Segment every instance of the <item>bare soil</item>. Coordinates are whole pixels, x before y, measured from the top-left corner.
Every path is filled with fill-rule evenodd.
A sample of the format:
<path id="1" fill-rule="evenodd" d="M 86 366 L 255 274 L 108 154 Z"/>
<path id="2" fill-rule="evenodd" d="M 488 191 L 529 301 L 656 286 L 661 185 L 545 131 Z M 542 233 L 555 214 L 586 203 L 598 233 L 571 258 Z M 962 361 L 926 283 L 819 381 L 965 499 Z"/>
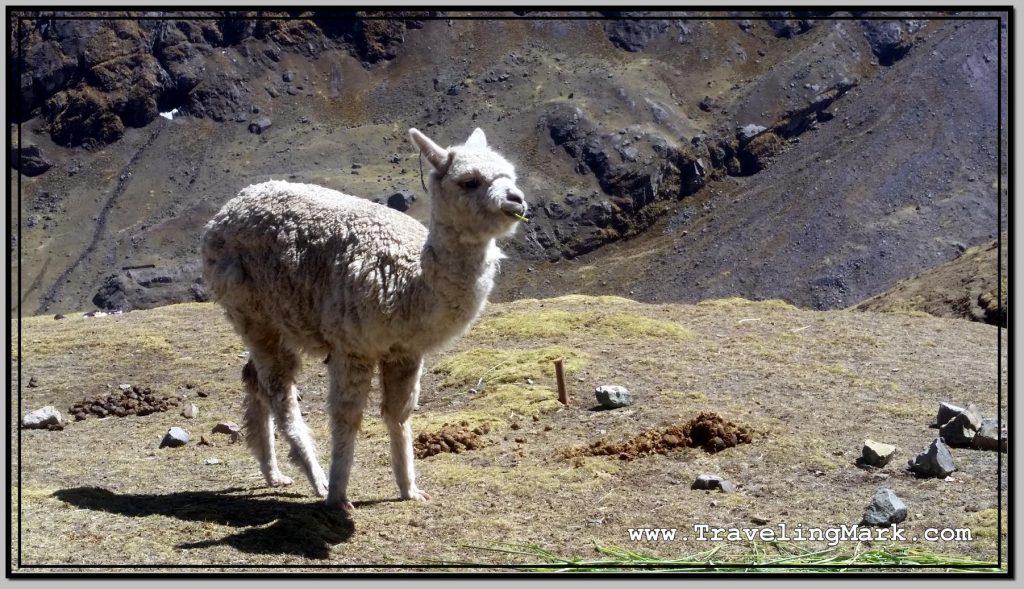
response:
<path id="1" fill-rule="evenodd" d="M 599 440 L 584 448 L 575 448 L 564 451 L 567 457 L 586 456 L 614 456 L 622 460 L 631 460 L 654 454 L 662 454 L 687 448 L 700 448 L 709 453 L 714 453 L 744 443 L 752 443 L 753 433 L 748 429 L 725 420 L 715 412 L 703 412 L 685 424 L 675 425 L 659 430 L 649 430 L 618 444 L 608 440 Z"/>
<path id="2" fill-rule="evenodd" d="M 351 521 L 325 509 L 294 466 L 282 466 L 297 482 L 289 488 L 267 488 L 245 444 L 208 434 L 208 446 L 194 442 L 221 421 L 237 421 L 242 414 L 240 371 L 246 360 L 243 347 L 217 308 L 209 304 L 185 304 L 104 317 L 26 318 L 21 325 L 22 379 L 36 377 L 38 387 L 13 388 L 11 493 L 14 509 L 12 559 L 16 570 L 43 572 L 46 565 L 91 565 L 106 571 L 141 564 L 160 568 L 217 566 L 298 569 L 399 566 L 403 571 L 453 562 L 492 565 L 537 563 L 535 557 L 483 550 L 501 543 L 536 545 L 566 557 L 595 558 L 595 546 L 614 546 L 669 559 L 721 546 L 716 558 L 744 558 L 771 545 L 695 539 L 693 526 L 825 528 L 856 524 L 879 488 L 892 488 L 908 507 L 903 546 L 994 561 L 1007 539 L 1007 456 L 989 451 L 953 448 L 956 471 L 946 480 L 915 478 L 905 464 L 937 436 L 933 425 L 939 402 L 974 403 L 983 415 L 1007 418 L 1006 330 L 980 323 L 888 313 L 800 310 L 782 303 L 725 299 L 694 305 L 648 305 L 613 297 L 572 296 L 493 305 L 473 329 L 447 352 L 427 358 L 419 410 L 413 414 L 413 435 L 463 428 L 483 442 L 470 451 L 444 452 L 416 460 L 418 484 L 433 497 L 429 503 L 399 501 L 391 473 L 386 429 L 377 416 L 375 387 L 358 441 L 350 491 L 357 508 Z M 18 430 L 18 417 L 45 404 L 62 408 L 124 382 L 145 384 L 162 397 L 181 391 L 200 408 L 198 419 L 186 420 L 173 411 L 70 422 L 63 431 Z M 621 460 L 606 456 L 565 457 L 561 450 L 666 431 L 707 411 L 753 432 L 750 442 L 712 453 L 693 447 Z M 321 358 L 309 359 L 299 382 L 307 422 L 322 445 L 330 438 L 325 406 L 327 383 Z M 897 457 L 882 469 L 865 469 L 855 465 L 865 438 L 897 445 Z M 627 385 L 636 401 L 628 408 L 595 412 L 594 387 L 608 384 Z M 733 494 L 690 490 L 694 477 L 704 473 L 722 476 L 738 486 Z M 678 528 L 676 541 L 630 541 L 629 528 Z M 551 358 L 564 357 L 570 405 L 559 404 Z M 970 529 L 973 539 L 930 543 L 923 537 L 928 529 Z M 195 440 L 180 448 L 157 448 L 169 426 L 186 428 Z M 825 549 L 824 541 L 791 542 L 796 549 Z"/>

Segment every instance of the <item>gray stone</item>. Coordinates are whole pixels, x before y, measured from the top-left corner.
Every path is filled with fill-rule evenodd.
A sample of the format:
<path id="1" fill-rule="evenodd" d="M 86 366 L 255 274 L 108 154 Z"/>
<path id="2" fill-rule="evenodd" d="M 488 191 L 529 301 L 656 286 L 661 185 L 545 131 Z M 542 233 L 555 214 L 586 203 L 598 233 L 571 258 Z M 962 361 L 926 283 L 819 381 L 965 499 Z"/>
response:
<path id="1" fill-rule="evenodd" d="M 947 423 L 958 414 L 964 412 L 965 408 L 948 403 L 942 402 L 939 406 L 936 421 L 936 425 L 940 427 Z"/>
<path id="2" fill-rule="evenodd" d="M 948 447 L 941 438 L 936 438 L 928 447 L 908 463 L 909 469 L 920 477 L 935 477 L 944 478 L 950 475 L 955 469 L 951 453 Z"/>
<path id="3" fill-rule="evenodd" d="M 899 523 L 905 520 L 907 513 L 907 509 L 903 501 L 890 489 L 880 489 L 875 495 L 864 513 L 862 523 L 875 526 L 885 526 Z"/>
<path id="4" fill-rule="evenodd" d="M 262 117 L 249 124 L 248 129 L 250 132 L 258 135 L 260 134 L 272 125 L 272 120 L 268 117 Z"/>
<path id="5" fill-rule="evenodd" d="M 241 435 L 241 431 L 239 426 L 233 422 L 221 422 L 215 425 L 211 433 L 223 433 L 231 436 L 231 442 L 233 443 L 237 442 Z"/>
<path id="6" fill-rule="evenodd" d="M 598 402 L 603 406 L 609 408 L 619 408 L 629 406 L 633 403 L 632 396 L 625 387 L 617 385 L 603 385 L 595 388 L 595 394 Z"/>
<path id="7" fill-rule="evenodd" d="M 862 451 L 861 462 L 863 464 L 880 468 L 889 463 L 894 456 L 896 451 L 896 446 L 874 441 L 869 439 L 865 441 Z"/>
<path id="8" fill-rule="evenodd" d="M 416 200 L 416 196 L 412 192 L 405 190 L 401 190 L 391 195 L 387 201 L 387 206 L 398 211 L 403 212 L 408 211 Z"/>
<path id="9" fill-rule="evenodd" d="M 189 403 L 181 410 L 181 415 L 186 418 L 191 419 L 195 418 L 198 414 L 198 407 L 193 403 Z"/>
<path id="10" fill-rule="evenodd" d="M 285 82 L 291 82 L 293 81 L 295 77 L 295 73 L 291 70 L 286 70 L 282 75 L 282 80 Z"/>
<path id="11" fill-rule="evenodd" d="M 691 489 L 700 490 L 713 490 L 717 489 L 722 492 L 729 494 L 733 493 L 737 490 L 735 484 L 716 475 L 706 474 L 702 474 L 697 476 L 691 485 Z"/>
<path id="12" fill-rule="evenodd" d="M 45 429 L 51 426 L 63 426 L 64 422 L 61 413 L 53 406 L 46 406 L 31 412 L 23 416 L 22 427 L 26 429 Z"/>
<path id="13" fill-rule="evenodd" d="M 52 167 L 52 163 L 44 157 L 39 147 L 31 144 L 22 144 L 20 151 L 15 143 L 11 148 L 11 164 L 13 168 L 19 170 L 23 175 L 32 177 L 40 175 L 44 173 Z"/>
<path id="14" fill-rule="evenodd" d="M 985 418 L 981 420 L 981 424 L 972 441 L 972 447 L 980 449 L 1007 452 L 1008 448 L 1005 426 L 1000 431 L 996 418 Z"/>
<path id="15" fill-rule="evenodd" d="M 767 130 L 767 128 L 763 126 L 754 124 L 750 124 L 743 126 L 737 128 L 737 138 L 742 142 L 748 141 Z"/>
<path id="16" fill-rule="evenodd" d="M 208 465 L 214 465 L 222 463 L 220 462 L 222 461 L 217 458 L 213 457 L 210 457 L 205 460 L 205 464 Z"/>
<path id="17" fill-rule="evenodd" d="M 978 416 L 969 410 L 964 410 L 956 415 L 940 428 L 940 436 L 945 442 L 951 446 L 969 446 L 981 425 L 981 421 Z"/>
<path id="18" fill-rule="evenodd" d="M 170 447 L 178 447 L 183 446 L 189 442 L 190 438 L 189 434 L 184 430 L 178 427 L 170 428 L 160 444 L 159 448 Z"/>
<path id="19" fill-rule="evenodd" d="M 28 383 L 28 387 L 33 388 L 35 388 L 39 386 L 37 377 L 34 376 L 29 379 Z"/>

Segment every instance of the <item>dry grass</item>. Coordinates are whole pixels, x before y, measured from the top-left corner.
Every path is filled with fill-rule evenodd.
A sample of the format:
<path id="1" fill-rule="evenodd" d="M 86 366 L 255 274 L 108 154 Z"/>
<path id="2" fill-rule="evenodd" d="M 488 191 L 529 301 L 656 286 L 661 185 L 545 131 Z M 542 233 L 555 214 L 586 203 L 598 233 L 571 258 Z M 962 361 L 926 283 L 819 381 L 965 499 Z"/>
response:
<path id="1" fill-rule="evenodd" d="M 964 525 L 976 530 L 973 542 L 901 542 L 904 548 L 995 561 L 995 453 L 954 449 L 957 470 L 951 482 L 913 479 L 902 465 L 937 434 L 929 426 L 939 401 L 975 402 L 986 415 L 995 411 L 995 328 L 952 320 L 865 313 L 801 311 L 783 303 L 731 299 L 698 305 L 644 305 L 624 299 L 574 296 L 497 305 L 450 351 L 428 359 L 414 431 L 434 431 L 444 423 L 491 424 L 484 448 L 457 454 L 442 454 L 417 461 L 419 482 L 435 499 L 426 505 L 395 501 L 386 437 L 372 401 L 359 441 L 351 492 L 358 509 L 351 523 L 320 507 L 304 480 L 287 489 L 266 489 L 245 446 L 208 432 L 217 421 L 241 419 L 239 375 L 243 349 L 216 307 L 196 303 L 95 319 L 27 318 L 24 323 L 23 377 L 37 376 L 39 387 L 21 389 L 21 411 L 52 403 L 64 411 L 75 401 L 126 381 L 171 393 L 186 390 L 201 409 L 198 419 L 187 420 L 174 413 L 74 422 L 61 432 L 22 431 L 22 527 L 23 571 L 31 564 L 302 566 L 474 562 L 482 568 L 505 563 L 540 563 L 524 555 L 470 550 L 500 541 L 541 546 L 564 559 L 600 559 L 593 546 L 621 546 L 654 558 L 671 559 L 709 549 L 694 540 L 667 543 L 629 542 L 629 527 L 752 526 L 754 516 L 790 526 L 820 527 L 856 523 L 878 487 L 893 487 L 908 505 L 907 537 L 921 537 L 925 528 Z M 561 450 L 603 439 L 627 439 L 645 430 L 687 421 L 706 409 L 757 432 L 752 442 L 711 455 L 696 449 L 625 462 L 606 457 L 561 459 Z M 299 384 L 313 433 L 322 444 L 330 436 L 324 410 L 325 375 L 319 361 L 310 360 Z M 898 458 L 880 471 L 864 471 L 853 465 L 865 437 L 898 445 Z M 593 387 L 611 383 L 627 385 L 638 400 L 633 407 L 611 411 L 594 411 Z M 689 483 L 700 473 L 717 473 L 740 486 L 734 496 L 689 490 Z M 571 402 L 566 408 L 556 402 L 552 358 L 565 357 Z M 173 424 L 189 430 L 194 442 L 177 449 L 157 449 L 162 434 Z M 725 542 L 716 554 L 724 559 L 749 555 L 749 543 Z M 195 444 L 203 434 L 213 445 Z"/>

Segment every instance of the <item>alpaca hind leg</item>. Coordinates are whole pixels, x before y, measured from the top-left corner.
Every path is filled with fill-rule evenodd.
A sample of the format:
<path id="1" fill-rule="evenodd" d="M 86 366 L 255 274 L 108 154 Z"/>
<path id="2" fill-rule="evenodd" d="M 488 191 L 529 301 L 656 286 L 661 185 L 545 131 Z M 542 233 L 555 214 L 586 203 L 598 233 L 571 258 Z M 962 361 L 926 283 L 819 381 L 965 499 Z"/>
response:
<path id="1" fill-rule="evenodd" d="M 428 494 L 417 487 L 415 481 L 411 421 L 411 413 L 418 400 L 422 362 L 420 358 L 410 359 L 403 358 L 381 361 L 382 417 L 389 431 L 392 467 L 401 498 L 419 501 L 426 501 L 430 498 Z"/>
<path id="2" fill-rule="evenodd" d="M 282 474 L 277 465 L 274 438 L 274 424 L 267 394 L 260 386 L 254 362 L 250 359 L 243 368 L 242 377 L 245 389 L 245 403 L 244 423 L 247 444 L 258 462 L 262 473 L 268 485 L 273 487 L 293 484 L 292 479 Z"/>
<path id="3" fill-rule="evenodd" d="M 258 362 L 260 386 L 267 392 L 269 404 L 279 431 L 285 436 L 291 447 L 290 458 L 303 469 L 315 493 L 325 497 L 327 490 L 327 480 L 323 470 L 318 461 L 315 443 L 307 426 L 302 417 L 298 400 L 298 391 L 293 384 L 302 362 L 298 355 L 278 346 L 270 356 L 261 354 Z"/>
<path id="4" fill-rule="evenodd" d="M 355 441 L 361 422 L 363 410 L 369 391 L 374 367 L 372 363 L 359 359 L 332 352 L 329 359 L 330 384 L 328 407 L 332 431 L 332 456 L 329 477 L 329 487 L 326 502 L 328 506 L 352 511 L 353 507 L 349 500 L 347 492 L 354 457 Z"/>

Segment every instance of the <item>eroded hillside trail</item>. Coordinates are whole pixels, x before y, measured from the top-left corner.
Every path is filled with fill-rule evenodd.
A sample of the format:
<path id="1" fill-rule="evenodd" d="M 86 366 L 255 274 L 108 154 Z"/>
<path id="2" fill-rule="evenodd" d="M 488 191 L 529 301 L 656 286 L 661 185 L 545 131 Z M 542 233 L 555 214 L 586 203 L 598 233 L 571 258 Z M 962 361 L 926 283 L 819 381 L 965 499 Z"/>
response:
<path id="1" fill-rule="evenodd" d="M 100 241 L 104 235 L 110 212 L 124 193 L 128 181 L 132 175 L 132 170 L 160 135 L 166 125 L 157 124 L 146 140 L 134 153 L 118 175 L 116 184 L 100 211 L 89 243 L 81 253 L 55 280 L 40 299 L 40 306 L 35 310 L 36 315 L 47 313 L 53 302 L 59 299 L 64 286 L 73 272 L 94 254 Z"/>

